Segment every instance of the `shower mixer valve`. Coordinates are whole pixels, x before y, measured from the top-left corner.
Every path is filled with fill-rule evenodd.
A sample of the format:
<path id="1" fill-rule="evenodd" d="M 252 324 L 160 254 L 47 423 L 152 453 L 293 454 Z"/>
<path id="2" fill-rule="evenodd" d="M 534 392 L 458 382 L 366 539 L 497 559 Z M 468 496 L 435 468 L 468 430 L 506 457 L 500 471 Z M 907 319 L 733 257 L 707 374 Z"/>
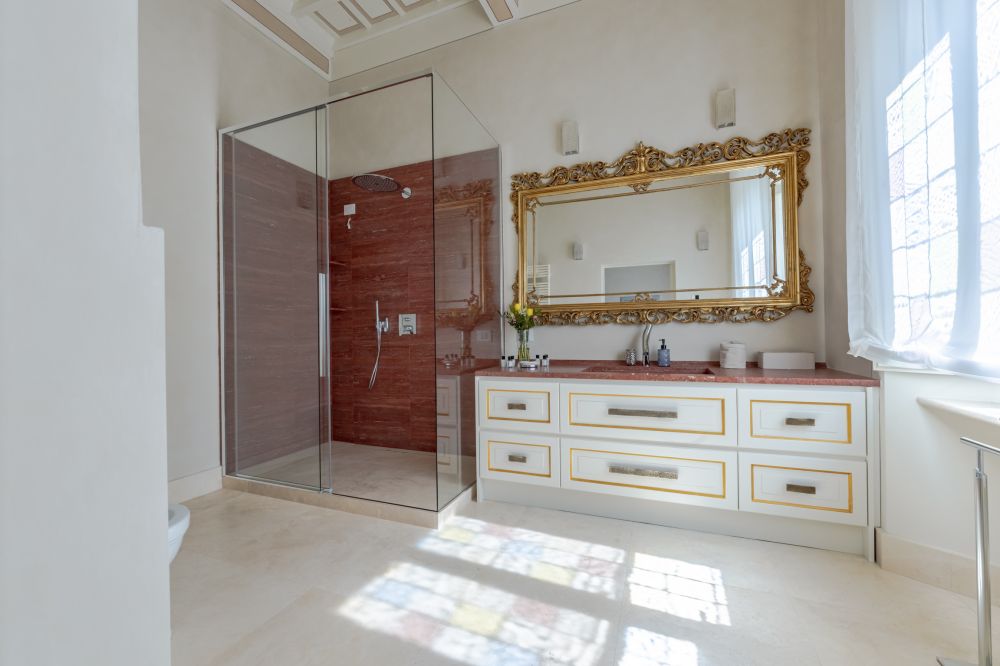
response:
<path id="1" fill-rule="evenodd" d="M 409 314 L 399 314 L 398 319 L 398 336 L 411 335 L 416 335 L 416 314 L 411 313 Z"/>

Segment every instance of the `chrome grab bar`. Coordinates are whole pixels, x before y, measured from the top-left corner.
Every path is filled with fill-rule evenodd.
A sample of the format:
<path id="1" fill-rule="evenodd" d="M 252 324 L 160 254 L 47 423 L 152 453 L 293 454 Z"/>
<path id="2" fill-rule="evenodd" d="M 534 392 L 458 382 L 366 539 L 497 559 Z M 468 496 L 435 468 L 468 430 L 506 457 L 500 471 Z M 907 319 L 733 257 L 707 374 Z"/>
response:
<path id="1" fill-rule="evenodd" d="M 390 327 L 389 318 L 387 317 L 383 320 L 380 316 L 380 311 L 379 300 L 375 299 L 375 324 L 377 344 L 377 351 L 375 360 L 369 382 L 368 389 L 372 390 L 375 384 L 379 367 L 382 339 L 382 332 L 388 333 Z"/>
<path id="2" fill-rule="evenodd" d="M 974 471 L 975 485 L 975 503 L 976 523 L 975 527 L 977 551 L 978 649 L 978 666 L 989 666 L 993 663 L 992 656 L 991 584 L 990 579 L 988 496 L 987 475 L 985 469 L 984 453 L 1000 454 L 1000 448 L 966 437 L 960 437 L 961 442 L 976 449 L 976 466 Z M 939 657 L 937 662 L 943 666 L 958 666 L 968 663 L 957 660 Z"/>

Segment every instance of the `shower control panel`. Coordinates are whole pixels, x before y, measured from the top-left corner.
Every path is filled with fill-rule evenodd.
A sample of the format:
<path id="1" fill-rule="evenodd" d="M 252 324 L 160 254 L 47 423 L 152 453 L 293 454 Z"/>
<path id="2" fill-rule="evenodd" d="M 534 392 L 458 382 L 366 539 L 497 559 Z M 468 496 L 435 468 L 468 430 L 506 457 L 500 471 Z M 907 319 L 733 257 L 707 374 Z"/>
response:
<path id="1" fill-rule="evenodd" d="M 409 335 L 415 335 L 417 331 L 416 326 L 416 313 L 411 313 L 409 314 L 400 314 L 398 317 L 398 331 L 400 336 Z"/>

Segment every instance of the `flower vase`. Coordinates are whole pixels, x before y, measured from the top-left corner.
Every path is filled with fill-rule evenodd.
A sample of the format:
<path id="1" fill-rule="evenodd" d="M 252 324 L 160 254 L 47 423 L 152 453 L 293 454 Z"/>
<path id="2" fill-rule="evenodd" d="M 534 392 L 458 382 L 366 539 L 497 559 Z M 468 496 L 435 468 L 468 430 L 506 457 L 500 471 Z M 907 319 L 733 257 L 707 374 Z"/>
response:
<path id="1" fill-rule="evenodd" d="M 528 344 L 528 340 L 529 330 L 518 330 L 518 352 L 517 357 L 519 361 L 525 361 L 530 360 L 530 350 Z"/>

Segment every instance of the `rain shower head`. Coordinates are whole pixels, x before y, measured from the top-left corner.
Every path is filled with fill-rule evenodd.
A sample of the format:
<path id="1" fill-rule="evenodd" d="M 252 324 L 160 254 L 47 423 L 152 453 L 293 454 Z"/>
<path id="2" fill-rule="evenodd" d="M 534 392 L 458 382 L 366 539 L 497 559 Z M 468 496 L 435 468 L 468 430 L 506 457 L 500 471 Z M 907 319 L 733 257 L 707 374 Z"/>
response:
<path id="1" fill-rule="evenodd" d="M 396 180 L 388 176 L 371 173 L 365 173 L 352 178 L 353 184 L 362 189 L 369 192 L 393 192 L 398 190 L 400 186 Z"/>

